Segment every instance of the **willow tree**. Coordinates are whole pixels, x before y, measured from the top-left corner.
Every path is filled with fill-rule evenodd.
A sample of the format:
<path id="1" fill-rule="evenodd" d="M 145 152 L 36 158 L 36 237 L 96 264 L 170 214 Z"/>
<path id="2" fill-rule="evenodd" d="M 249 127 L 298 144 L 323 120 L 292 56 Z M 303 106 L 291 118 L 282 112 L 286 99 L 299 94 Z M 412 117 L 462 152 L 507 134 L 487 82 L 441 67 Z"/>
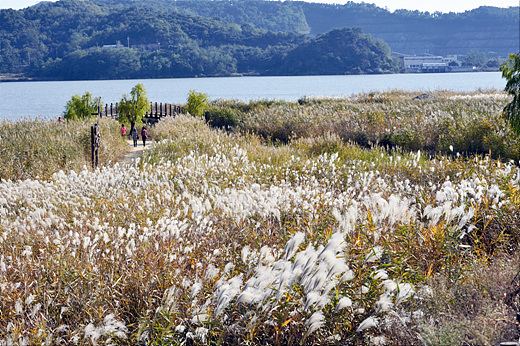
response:
<path id="1" fill-rule="evenodd" d="M 63 117 L 68 120 L 72 120 L 85 119 L 97 116 L 98 110 L 100 103 L 100 98 L 93 99 L 92 95 L 88 91 L 82 96 L 76 94 L 67 102 Z"/>
<path id="2" fill-rule="evenodd" d="M 200 116 L 204 115 L 204 111 L 208 106 L 208 94 L 196 92 L 195 90 L 190 90 L 189 93 L 186 106 L 186 111 L 192 115 L 201 117 Z"/>
<path id="3" fill-rule="evenodd" d="M 118 105 L 119 120 L 122 122 L 126 121 L 130 123 L 131 127 L 131 131 L 134 129 L 136 124 L 142 123 L 142 118 L 146 113 L 149 108 L 149 102 L 146 96 L 146 92 L 143 85 L 140 83 L 135 86 L 131 89 L 130 95 L 124 95 Z"/>
<path id="4" fill-rule="evenodd" d="M 520 53 L 515 54 L 511 54 L 506 62 L 503 66 L 499 67 L 503 77 L 507 79 L 505 91 L 514 98 L 505 107 L 503 113 L 504 117 L 510 124 L 514 132 L 518 135 L 520 135 Z"/>

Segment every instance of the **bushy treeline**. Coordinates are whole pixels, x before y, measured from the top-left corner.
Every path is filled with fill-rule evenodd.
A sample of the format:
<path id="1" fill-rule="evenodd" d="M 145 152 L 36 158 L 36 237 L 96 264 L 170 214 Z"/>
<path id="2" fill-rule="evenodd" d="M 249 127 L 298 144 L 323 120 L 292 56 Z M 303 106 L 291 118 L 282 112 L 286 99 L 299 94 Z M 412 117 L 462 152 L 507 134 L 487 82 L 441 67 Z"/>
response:
<path id="1" fill-rule="evenodd" d="M 18 11 L 6 10 L 0 12 L 0 73 L 24 73 L 31 77 L 69 80 L 84 79 L 184 77 L 203 76 L 227 76 L 235 74 L 272 75 L 296 73 L 286 67 L 299 62 L 294 57 L 309 59 L 314 62 L 298 69 L 297 74 L 315 74 L 315 66 L 326 66 L 319 72 L 332 74 L 375 73 L 394 70 L 396 65 L 390 56 L 390 50 L 384 43 L 364 34 L 360 30 L 344 29 L 333 34 L 326 34 L 316 40 L 294 32 L 277 32 L 258 29 L 249 24 L 239 25 L 173 11 L 166 11 L 148 7 L 102 7 L 88 1 L 64 0 Z M 312 56 L 299 57 L 298 49 L 303 49 L 314 42 L 319 43 L 319 50 L 312 50 Z M 325 58 L 336 58 L 340 63 L 327 71 Z M 334 40 L 339 39 L 345 42 L 345 46 L 337 46 Z"/>

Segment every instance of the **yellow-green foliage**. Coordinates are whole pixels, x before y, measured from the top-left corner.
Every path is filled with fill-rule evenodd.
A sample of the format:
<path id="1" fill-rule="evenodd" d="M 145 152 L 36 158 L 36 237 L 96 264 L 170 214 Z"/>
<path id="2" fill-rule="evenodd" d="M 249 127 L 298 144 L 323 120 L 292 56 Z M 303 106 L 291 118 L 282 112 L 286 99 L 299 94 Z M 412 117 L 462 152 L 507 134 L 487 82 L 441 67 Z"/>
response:
<path id="1" fill-rule="evenodd" d="M 186 106 L 186 111 L 194 116 L 202 116 L 206 107 L 207 109 L 208 103 L 208 95 L 204 93 L 200 93 L 190 89 L 189 93 Z"/>
<path id="2" fill-rule="evenodd" d="M 73 96 L 66 104 L 66 109 L 64 113 L 64 118 L 68 120 L 79 120 L 91 118 L 95 118 L 97 112 L 100 105 L 100 98 L 93 99 L 91 93 L 87 92 L 82 96 L 77 94 Z"/>
<path id="3" fill-rule="evenodd" d="M 121 116 L 120 121 L 126 121 L 132 124 L 141 124 L 143 117 L 150 107 L 148 99 L 146 95 L 146 91 L 141 83 L 139 83 L 133 87 L 129 95 L 124 95 L 118 105 Z"/>

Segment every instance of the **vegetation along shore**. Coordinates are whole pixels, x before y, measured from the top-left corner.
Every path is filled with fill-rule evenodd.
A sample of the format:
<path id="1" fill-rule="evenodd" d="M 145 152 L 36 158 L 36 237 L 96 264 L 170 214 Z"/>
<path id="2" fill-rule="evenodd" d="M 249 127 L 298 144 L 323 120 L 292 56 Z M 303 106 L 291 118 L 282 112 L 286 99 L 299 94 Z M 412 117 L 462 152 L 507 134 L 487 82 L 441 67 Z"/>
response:
<path id="1" fill-rule="evenodd" d="M 519 140 L 501 114 L 511 97 L 503 92 L 491 90 L 472 93 L 429 92 L 431 97 L 415 98 L 422 93 L 392 91 L 332 99 L 301 98 L 297 103 L 263 100 L 246 103 L 228 100 L 207 101 L 194 91 L 192 113 L 162 119 L 148 130 L 154 144 L 133 164 L 119 164 L 129 144 L 119 133 L 120 124 L 112 119 L 98 119 L 101 129 L 100 166 L 94 170 L 89 165 L 89 130 L 93 120 L 68 120 L 62 123 L 36 119 L 0 122 L 0 345 L 74 344 L 153 345 L 295 345 L 495 345 L 502 341 L 518 340 L 520 212 Z"/>
<path id="2" fill-rule="evenodd" d="M 61 0 L 54 2 L 45 2 L 20 10 L 0 10 L 0 75 L 9 80 L 79 80 L 202 77 L 222 76 L 327 75 L 395 73 L 405 70 L 398 58 L 420 55 L 455 56 L 449 69 L 462 65 L 462 69 L 496 70 L 518 46 L 518 8 L 501 8 L 486 6 L 463 13 L 435 13 L 401 10 L 392 12 L 371 4 L 348 2 L 343 5 L 322 4 L 293 1 L 234 0 L 230 1 L 152 0 Z"/>

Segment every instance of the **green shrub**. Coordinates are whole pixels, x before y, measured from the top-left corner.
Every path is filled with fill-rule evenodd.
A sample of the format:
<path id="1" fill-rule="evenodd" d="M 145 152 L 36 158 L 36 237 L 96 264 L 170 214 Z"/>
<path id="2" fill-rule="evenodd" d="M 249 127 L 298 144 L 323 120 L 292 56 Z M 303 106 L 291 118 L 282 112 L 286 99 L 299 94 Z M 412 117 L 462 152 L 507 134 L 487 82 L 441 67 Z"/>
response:
<path id="1" fill-rule="evenodd" d="M 76 94 L 68 101 L 66 105 L 66 109 L 63 115 L 65 119 L 70 120 L 76 120 L 92 118 L 96 116 L 99 107 L 101 102 L 100 98 L 93 99 L 91 94 L 87 92 L 82 96 Z"/>
<path id="2" fill-rule="evenodd" d="M 238 125 L 241 118 L 241 112 L 231 108 L 222 107 L 220 106 L 210 105 L 206 111 L 204 115 L 206 120 L 210 125 L 214 127 L 225 128 L 234 128 Z"/>
<path id="3" fill-rule="evenodd" d="M 200 93 L 190 89 L 189 93 L 186 106 L 186 111 L 190 114 L 194 116 L 200 116 L 204 115 L 204 111 L 208 105 L 208 95 L 205 93 Z"/>

